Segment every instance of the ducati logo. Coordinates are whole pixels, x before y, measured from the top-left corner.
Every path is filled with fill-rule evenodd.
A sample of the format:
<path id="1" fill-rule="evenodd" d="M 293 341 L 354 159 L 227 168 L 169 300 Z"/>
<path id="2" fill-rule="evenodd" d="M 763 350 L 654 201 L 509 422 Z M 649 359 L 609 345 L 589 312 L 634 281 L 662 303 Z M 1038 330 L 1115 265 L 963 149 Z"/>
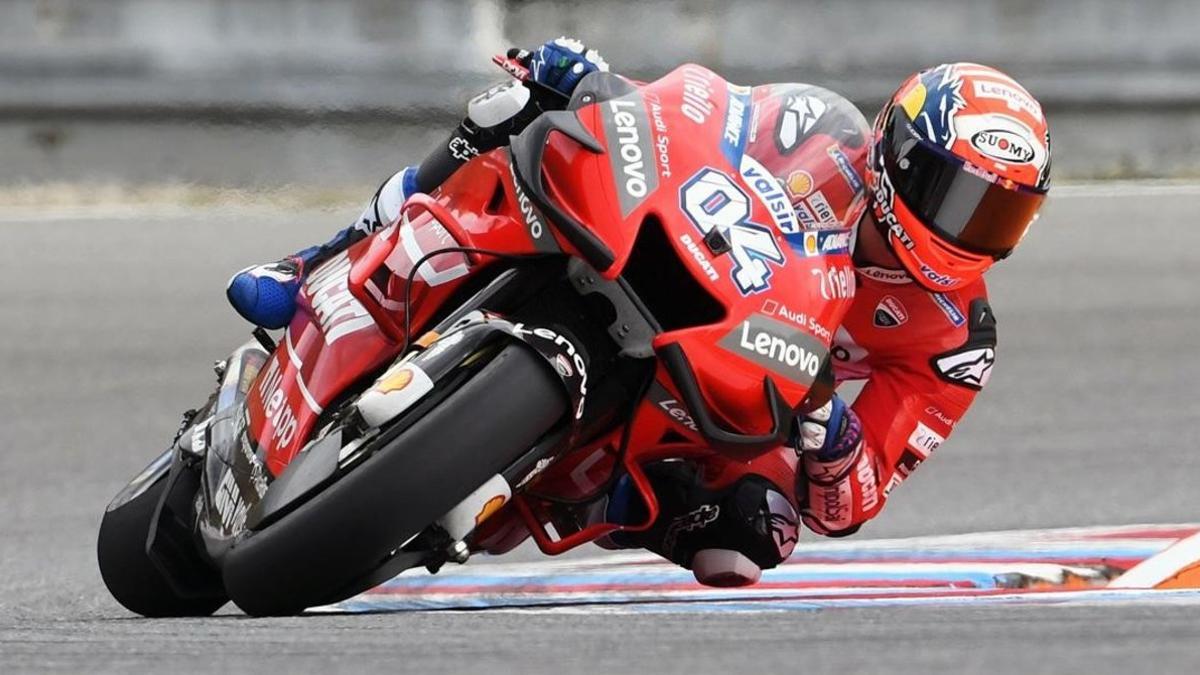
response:
<path id="1" fill-rule="evenodd" d="M 873 324 L 877 327 L 882 328 L 892 328 L 900 326 L 908 321 L 908 314 L 906 308 L 896 297 L 888 295 L 883 297 L 875 309 L 873 320 Z"/>

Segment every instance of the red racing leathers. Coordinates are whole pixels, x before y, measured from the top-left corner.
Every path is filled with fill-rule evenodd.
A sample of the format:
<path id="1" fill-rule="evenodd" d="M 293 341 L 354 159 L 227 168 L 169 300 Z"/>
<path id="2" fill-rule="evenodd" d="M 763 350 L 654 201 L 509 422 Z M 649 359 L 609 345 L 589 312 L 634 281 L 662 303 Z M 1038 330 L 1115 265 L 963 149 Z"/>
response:
<path id="1" fill-rule="evenodd" d="M 900 272 L 873 267 L 860 267 L 855 271 L 858 282 L 854 303 L 835 336 L 833 354 L 837 381 L 866 380 L 852 407 L 862 423 L 863 443 L 839 466 L 821 467 L 807 460 L 804 465 L 801 495 L 803 521 L 815 532 L 836 536 L 849 534 L 878 513 L 892 490 L 947 439 L 991 374 L 996 340 L 995 321 L 986 298 L 986 288 L 982 280 L 954 292 L 932 294 Z"/>
<path id="2" fill-rule="evenodd" d="M 842 461 L 826 466 L 798 459 L 796 449 L 784 446 L 747 464 L 711 459 L 704 468 L 708 488 L 716 490 L 749 475 L 764 476 L 795 501 L 805 524 L 818 535 L 847 536 L 879 513 L 890 493 L 947 439 L 991 374 L 995 347 L 995 320 L 988 305 L 983 280 L 953 293 L 935 294 L 926 291 L 901 271 L 859 266 L 854 303 L 836 334 L 832 353 L 838 382 L 866 380 L 852 407 L 862 423 L 863 443 Z"/>
<path id="3" fill-rule="evenodd" d="M 850 534 L 879 513 L 892 490 L 945 441 L 987 381 L 994 360 L 995 325 L 982 279 L 955 292 L 931 293 L 912 281 L 904 271 L 869 266 L 855 259 L 852 306 L 834 337 L 832 355 L 837 382 L 866 380 L 852 407 L 863 429 L 863 443 L 841 461 L 824 465 L 798 457 L 795 448 L 784 447 L 747 464 L 712 459 L 702 470 L 710 489 L 733 484 L 748 473 L 766 477 L 793 499 L 805 524 L 816 533 L 838 537 Z M 820 215 L 826 204 L 843 223 L 857 220 L 865 190 L 860 178 L 866 165 L 865 137 L 856 132 L 866 124 L 851 104 L 825 90 L 796 85 L 772 85 L 755 88 L 752 135 L 745 151 L 771 170 L 789 192 L 801 221 Z M 845 186 L 822 179 L 818 166 L 827 156 L 834 157 Z M 869 213 L 861 219 L 861 227 L 875 227 Z"/>

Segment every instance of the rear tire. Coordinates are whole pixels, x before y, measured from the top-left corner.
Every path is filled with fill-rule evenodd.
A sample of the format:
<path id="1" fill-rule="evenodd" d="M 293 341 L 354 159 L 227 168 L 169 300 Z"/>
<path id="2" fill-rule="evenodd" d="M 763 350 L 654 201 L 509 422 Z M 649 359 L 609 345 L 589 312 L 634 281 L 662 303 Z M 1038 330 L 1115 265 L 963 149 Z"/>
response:
<path id="1" fill-rule="evenodd" d="M 176 519 L 172 513 L 190 513 L 190 501 L 199 482 L 182 476 L 164 508 L 165 513 L 155 538 L 169 559 L 168 566 L 187 577 L 186 582 L 199 590 L 190 597 L 179 594 L 148 554 L 146 548 L 158 503 L 171 481 L 169 474 L 165 474 L 141 495 L 104 515 L 98 536 L 97 553 L 100 571 L 105 585 L 116 600 L 128 610 L 146 617 L 198 617 L 211 615 L 229 600 L 221 590 L 219 574 L 203 560 L 185 523 Z"/>
<path id="2" fill-rule="evenodd" d="M 483 368 L 403 433 L 325 490 L 286 515 L 237 543 L 223 559 L 223 579 L 230 597 L 245 613 L 258 616 L 296 614 L 309 607 L 339 601 L 364 590 L 356 580 L 368 579 L 395 548 L 430 525 L 487 480 L 516 461 L 563 418 L 569 407 L 562 384 L 541 356 L 523 345 L 513 344 L 504 348 Z"/>

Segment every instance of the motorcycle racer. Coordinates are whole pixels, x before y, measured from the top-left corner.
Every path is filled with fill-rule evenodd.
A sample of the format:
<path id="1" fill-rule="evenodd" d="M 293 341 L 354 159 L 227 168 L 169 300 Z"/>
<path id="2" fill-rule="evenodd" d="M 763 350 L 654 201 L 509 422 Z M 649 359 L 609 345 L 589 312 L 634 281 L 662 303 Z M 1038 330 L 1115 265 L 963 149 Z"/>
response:
<path id="1" fill-rule="evenodd" d="M 819 229 L 858 223 L 853 269 L 821 282 L 822 293 L 854 297 L 853 305 L 832 339 L 836 381 L 866 380 L 852 406 L 837 397 L 798 422 L 793 442 L 746 464 L 717 458 L 702 463 L 666 461 L 646 468 L 660 502 L 661 517 L 648 532 L 616 535 L 602 545 L 646 548 L 694 571 L 701 582 L 717 585 L 747 584 L 789 556 L 797 540 L 799 520 L 817 534 L 846 537 L 879 513 L 894 488 L 945 441 L 988 380 L 995 359 L 996 329 L 982 275 L 996 261 L 1010 254 L 1035 218 L 1049 185 L 1049 134 L 1039 103 L 1010 77 L 985 66 L 958 62 L 919 72 L 906 80 L 876 118 L 873 132 L 849 102 L 823 89 L 798 84 L 754 87 L 746 153 L 767 168 L 783 186 L 804 228 Z M 472 100 L 466 121 L 425 162 L 397 173 L 382 185 L 356 223 L 323 246 L 310 248 L 280 262 L 248 268 L 231 279 L 228 294 L 239 314 L 269 329 L 286 325 L 295 309 L 293 299 L 307 269 L 396 218 L 407 195 L 432 189 L 471 156 L 498 146 L 527 122 L 528 96 L 521 87 L 498 87 Z M 608 65 L 576 40 L 558 39 L 522 56 L 534 81 L 567 95 L 583 76 Z M 641 506 L 627 480 L 619 480 L 605 501 L 593 505 L 586 516 L 618 522 L 637 522 Z M 828 144 L 827 156 L 843 179 L 843 190 L 814 189 L 811 167 L 795 163 L 806 143 Z M 480 545 L 499 553 L 521 538 L 495 536 Z"/>

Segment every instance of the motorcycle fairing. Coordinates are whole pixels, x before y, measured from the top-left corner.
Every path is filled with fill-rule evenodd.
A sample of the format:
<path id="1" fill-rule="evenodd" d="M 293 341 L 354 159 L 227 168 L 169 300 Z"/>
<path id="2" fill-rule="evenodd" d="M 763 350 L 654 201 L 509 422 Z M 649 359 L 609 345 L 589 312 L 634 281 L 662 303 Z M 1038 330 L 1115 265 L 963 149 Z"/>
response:
<path id="1" fill-rule="evenodd" d="M 849 252 L 851 232 L 807 232 L 779 215 L 763 170 L 726 140 L 729 132 L 747 133 L 746 93 L 702 68 L 687 65 L 655 83 L 574 110 L 544 115 L 512 143 L 512 151 L 494 150 L 469 161 L 432 195 L 416 195 L 405 205 L 401 219 L 318 268 L 300 295 L 300 310 L 248 400 L 251 435 L 273 476 L 278 476 L 302 448 L 321 414 L 362 376 L 379 371 L 398 356 L 410 333 L 416 336 L 462 282 L 497 259 L 479 249 L 514 255 L 560 252 L 590 261 L 600 279 L 619 284 L 655 328 L 646 337 L 660 361 L 656 379 L 695 428 L 679 429 L 678 419 L 646 399 L 633 419 L 627 467 L 641 491 L 649 490 L 636 464 L 661 453 L 704 453 L 723 445 L 723 436 L 761 450 L 780 439 L 790 419 L 827 369 L 829 343 L 854 294 Z M 655 308 L 640 305 L 637 291 L 623 275 L 643 228 L 661 227 L 673 255 L 723 311 L 717 320 L 663 330 L 653 322 Z M 411 289 L 404 277 L 418 261 L 405 242 L 445 242 L 446 235 L 470 251 L 459 251 L 444 265 L 444 283 L 413 273 Z M 536 506 L 516 498 L 512 506 L 530 521 Z M 686 442 L 664 443 L 666 428 L 682 435 Z M 406 228 L 429 228 L 428 237 L 407 236 Z M 554 474 L 541 464 L 547 482 Z"/>
<path id="2" fill-rule="evenodd" d="M 748 134 L 747 91 L 698 66 L 686 65 L 652 83 L 610 98 L 570 111 L 545 114 L 512 142 L 514 169 L 530 198 L 554 223 L 559 246 L 587 258 L 607 279 L 621 276 L 642 228 L 651 222 L 665 230 L 676 254 L 726 311 L 722 321 L 661 332 L 653 341 L 659 354 L 676 344 L 697 384 L 700 394 L 722 427 L 730 420 L 755 421 L 737 431 L 760 436 L 777 430 L 770 413 L 777 408 L 770 388 L 777 390 L 790 409 L 798 409 L 828 361 L 833 331 L 851 304 L 855 285 L 850 252 L 852 230 L 803 230 L 783 196 L 783 187 L 730 137 Z M 714 343 L 724 348 L 723 357 L 711 356 Z M 603 243 L 603 250 L 589 246 L 592 239 Z"/>

